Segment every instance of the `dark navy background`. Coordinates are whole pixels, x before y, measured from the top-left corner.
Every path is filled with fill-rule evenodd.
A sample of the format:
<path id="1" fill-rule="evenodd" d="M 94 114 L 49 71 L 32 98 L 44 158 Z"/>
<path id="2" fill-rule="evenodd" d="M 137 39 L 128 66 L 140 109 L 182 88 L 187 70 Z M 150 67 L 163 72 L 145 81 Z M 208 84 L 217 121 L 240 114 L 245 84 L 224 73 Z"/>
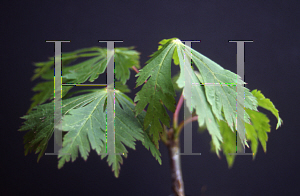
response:
<path id="1" fill-rule="evenodd" d="M 129 149 L 129 154 L 121 168 L 120 176 L 117 180 L 105 160 L 101 160 L 93 150 L 86 162 L 81 158 L 72 163 L 67 163 L 61 170 L 57 170 L 57 156 L 43 156 L 38 164 L 36 154 L 24 155 L 23 137 L 26 132 L 16 132 L 25 120 L 20 119 L 27 111 L 31 103 L 30 99 L 34 94 L 31 89 L 38 81 L 30 82 L 34 69 L 33 62 L 45 61 L 49 57 L 54 55 L 54 43 L 45 43 L 45 40 L 71 40 L 71 43 L 62 43 L 62 52 L 67 52 L 82 48 L 96 46 L 106 47 L 105 43 L 98 43 L 98 40 L 124 40 L 124 43 L 116 43 L 116 47 L 136 46 L 136 50 L 141 51 L 141 65 L 143 66 L 153 52 L 157 50 L 158 42 L 163 39 L 177 37 L 182 40 L 201 40 L 201 43 L 194 43 L 192 47 L 224 67 L 236 73 L 236 44 L 227 40 L 254 40 L 254 43 L 245 43 L 245 80 L 250 90 L 258 89 L 275 104 L 285 124 L 275 131 L 277 120 L 271 113 L 261 109 L 270 118 L 271 129 L 266 155 L 260 145 L 255 162 L 250 156 L 238 156 L 232 169 L 228 169 L 225 157 L 219 160 L 217 156 L 210 152 L 210 137 L 208 133 L 201 134 L 197 133 L 197 123 L 193 122 L 193 152 L 200 152 L 201 156 L 181 156 L 183 176 L 186 194 L 191 196 L 208 195 L 296 195 L 299 191 L 299 124 L 299 56 L 300 52 L 299 25 L 299 1 L 135 1 L 89 1 L 84 3 L 76 1 L 27 2 L 10 2 L 2 4 L 0 9 L 1 19 L 1 123 L 1 177 L 2 181 L 0 191 L 5 195 L 113 195 L 166 196 L 171 194 L 171 181 L 167 148 L 161 144 L 162 166 L 158 163 L 139 141 L 136 150 Z M 129 95 L 132 99 L 140 88 L 134 89 L 136 79 L 132 70 L 132 77 L 127 83 L 133 91 Z M 173 76 L 179 69 L 175 64 L 172 68 Z M 46 152 L 53 152 L 53 144 L 50 144 Z M 183 118 L 183 109 L 180 114 L 180 122 Z M 179 93 L 175 100 L 179 99 Z"/>

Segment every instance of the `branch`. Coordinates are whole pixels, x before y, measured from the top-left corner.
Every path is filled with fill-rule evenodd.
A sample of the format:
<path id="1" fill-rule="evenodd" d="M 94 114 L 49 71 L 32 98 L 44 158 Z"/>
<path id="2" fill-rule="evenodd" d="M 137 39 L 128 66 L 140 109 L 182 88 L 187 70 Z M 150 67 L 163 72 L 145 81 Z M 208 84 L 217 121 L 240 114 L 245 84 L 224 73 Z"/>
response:
<path id="1" fill-rule="evenodd" d="M 179 135 L 181 130 L 182 130 L 182 129 L 184 125 L 184 123 L 189 123 L 195 121 L 199 120 L 198 119 L 198 116 L 195 115 L 195 113 L 193 113 L 192 117 L 188 118 L 186 121 L 182 121 L 179 125 L 177 130 L 177 134 Z"/>
<path id="2" fill-rule="evenodd" d="M 176 107 L 175 114 L 174 112 L 173 119 L 173 128 L 176 129 L 177 129 L 178 125 L 178 118 L 179 112 L 181 108 L 182 104 L 184 100 L 183 95 L 183 91 Z"/>

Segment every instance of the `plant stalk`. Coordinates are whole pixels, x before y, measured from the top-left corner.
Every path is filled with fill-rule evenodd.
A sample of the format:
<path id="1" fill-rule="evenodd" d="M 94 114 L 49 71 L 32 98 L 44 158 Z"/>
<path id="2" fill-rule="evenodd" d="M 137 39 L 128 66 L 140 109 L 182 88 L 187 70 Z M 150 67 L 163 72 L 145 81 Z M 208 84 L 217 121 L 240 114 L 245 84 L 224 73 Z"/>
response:
<path id="1" fill-rule="evenodd" d="M 180 154 L 180 144 L 179 137 L 176 139 L 174 139 L 174 135 L 173 133 L 171 134 L 167 134 L 172 137 L 170 138 L 169 138 L 167 146 L 169 151 L 170 163 L 171 174 L 172 182 L 172 189 L 175 196 L 185 196 L 184 190 L 184 186 L 181 168 L 181 162 L 179 152 Z M 173 132 L 173 129 L 168 130 L 172 132 Z"/>

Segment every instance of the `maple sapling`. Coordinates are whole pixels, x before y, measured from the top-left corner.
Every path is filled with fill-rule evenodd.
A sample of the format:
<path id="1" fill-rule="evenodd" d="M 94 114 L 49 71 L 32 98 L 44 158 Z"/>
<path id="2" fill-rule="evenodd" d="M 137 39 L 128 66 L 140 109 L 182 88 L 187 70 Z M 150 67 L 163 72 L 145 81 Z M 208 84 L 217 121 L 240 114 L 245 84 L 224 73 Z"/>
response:
<path id="1" fill-rule="evenodd" d="M 32 79 L 41 78 L 46 80 L 37 84 L 32 90 L 37 93 L 32 98 L 32 103 L 26 115 L 21 118 L 26 120 L 19 131 L 28 131 L 24 137 L 25 155 L 33 151 L 39 154 L 37 160 L 39 161 L 46 151 L 49 141 L 55 131 L 62 133 L 62 144 L 58 153 L 58 168 L 62 168 L 67 161 L 76 161 L 79 151 L 82 158 L 86 161 L 91 149 L 95 150 L 102 159 L 107 157 L 108 165 L 112 167 L 115 177 L 119 177 L 121 165 L 128 154 L 127 148 L 135 149 L 136 141 L 140 141 L 161 165 L 162 163 L 159 148 L 159 141 L 163 142 L 169 150 L 172 184 L 172 189 L 175 195 L 185 195 L 180 159 L 181 155 L 189 153 L 186 148 L 193 141 L 185 142 L 184 154 L 180 149 L 180 133 L 190 131 L 186 126 L 197 120 L 199 130 L 207 130 L 212 138 L 210 149 L 220 157 L 220 151 L 226 157 L 229 167 L 232 167 L 235 157 L 244 150 L 246 146 L 250 148 L 254 159 L 260 142 L 265 152 L 270 128 L 269 119 L 265 114 L 258 112 L 257 107 L 261 107 L 273 113 L 278 121 L 276 129 L 283 123 L 278 111 L 270 100 L 266 98 L 259 90 L 250 90 L 244 87 L 245 83 L 240 76 L 224 68 L 176 38 L 161 40 L 158 50 L 151 55 L 145 66 L 141 70 L 139 59 L 140 53 L 130 47 L 125 47 L 110 49 L 98 47 L 86 48 L 62 54 L 61 63 L 61 118 L 59 122 L 60 127 L 54 124 L 54 91 L 53 68 L 54 57 L 44 62 L 35 63 L 36 69 Z M 111 59 L 114 59 L 114 76 L 115 82 L 108 84 L 95 84 L 97 88 L 69 92 L 73 87 L 83 85 L 87 82 L 94 82 L 99 76 L 103 76 Z M 133 100 L 125 94 L 131 92 L 126 83 L 130 78 L 130 69 L 135 70 L 137 79 L 135 88 L 142 86 Z M 179 112 L 182 107 L 189 117 L 178 123 Z M 172 77 L 171 72 L 171 66 L 179 66 L 180 71 Z M 166 110 L 173 112 L 173 123 L 170 127 L 171 119 Z M 181 94 L 176 106 L 176 92 Z M 110 135 L 110 130 L 114 130 L 114 139 Z M 77 61 L 84 58 L 89 59 L 79 62 Z"/>

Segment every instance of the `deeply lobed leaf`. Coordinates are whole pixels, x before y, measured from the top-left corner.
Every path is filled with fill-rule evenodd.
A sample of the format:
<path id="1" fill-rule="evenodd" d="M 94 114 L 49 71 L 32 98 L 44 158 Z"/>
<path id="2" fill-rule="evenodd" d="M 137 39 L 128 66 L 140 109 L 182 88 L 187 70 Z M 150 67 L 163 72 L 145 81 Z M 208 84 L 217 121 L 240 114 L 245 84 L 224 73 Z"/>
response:
<path id="1" fill-rule="evenodd" d="M 99 47 L 93 47 L 91 48 L 86 48 L 72 52 L 66 53 L 62 53 L 62 83 L 80 84 L 88 81 L 92 82 L 99 77 L 99 75 L 104 73 L 107 65 L 107 50 Z M 33 89 L 33 91 L 38 92 L 31 100 L 33 101 L 27 113 L 31 111 L 33 107 L 44 103 L 48 100 L 52 100 L 54 96 L 53 92 L 54 84 L 53 75 L 54 77 L 54 59 L 53 57 L 48 59 L 50 61 L 35 63 L 36 68 L 35 70 L 35 74 L 32 78 L 32 80 L 41 77 L 49 81 L 41 83 L 36 85 Z M 133 66 L 139 67 L 139 53 L 131 48 L 133 47 L 126 48 L 125 47 L 121 48 L 115 48 L 115 70 L 116 78 L 122 82 L 116 86 L 116 89 L 121 88 L 127 92 L 125 83 L 129 79 L 130 75 L 129 69 Z M 63 98 L 73 86 L 63 86 L 62 93 Z M 88 58 L 88 59 L 78 63 L 70 66 L 71 63 L 82 58 Z M 109 53 L 109 60 L 112 56 L 112 53 Z"/>
<path id="2" fill-rule="evenodd" d="M 58 156 L 59 160 L 58 168 L 61 168 L 64 164 L 66 162 L 70 161 L 71 158 L 73 162 L 78 156 L 78 149 L 83 159 L 86 160 L 88 155 L 90 151 L 90 143 L 92 148 L 99 154 L 103 146 L 106 139 L 105 132 L 106 127 L 104 106 L 106 95 L 105 90 L 99 90 L 96 95 L 93 101 L 83 107 L 78 108 L 70 110 L 68 114 L 63 117 L 62 130 L 68 132 L 64 137 L 63 142 L 63 146 Z M 67 155 L 61 155 L 65 153 Z"/>
<path id="3" fill-rule="evenodd" d="M 47 147 L 49 141 L 53 133 L 54 129 L 54 102 L 49 103 L 37 106 L 28 114 L 22 117 L 21 118 L 26 120 L 19 130 L 20 131 L 29 131 L 24 135 L 25 152 L 25 156 L 30 152 L 35 151 L 35 153 L 41 152 L 38 157 L 38 162 L 43 155 Z M 80 107 L 85 104 L 95 99 L 95 94 L 91 93 L 68 99 L 62 100 L 62 115 L 66 115 L 71 109 Z M 88 90 L 91 91 L 93 90 Z"/>
<path id="4" fill-rule="evenodd" d="M 181 43 L 180 40 L 174 40 L 177 44 L 177 51 L 179 56 L 181 73 L 177 82 L 178 86 L 183 89 L 184 85 L 184 71 L 189 71 L 189 77 L 192 78 L 192 83 L 196 84 L 200 87 L 192 87 L 192 92 L 194 93 L 198 91 L 206 94 L 201 98 L 203 104 L 209 103 L 210 107 L 206 107 L 206 112 L 200 111 L 196 109 L 197 114 L 199 114 L 199 126 L 202 126 L 206 120 L 208 130 L 212 136 L 217 151 L 220 144 L 221 138 L 214 118 L 210 114 L 211 110 L 216 120 L 225 120 L 233 132 L 233 123 L 236 127 L 238 123 L 244 123 L 242 122 L 250 123 L 248 113 L 242 114 L 241 112 L 237 112 L 236 107 L 245 107 L 253 110 L 257 110 L 257 103 L 255 97 L 250 93 L 248 89 L 241 86 L 244 83 L 237 74 L 231 72 L 223 68 L 213 61 L 191 48 Z M 192 68 L 186 67 L 184 61 L 192 61 L 198 69 L 197 79 L 195 78 L 195 74 Z M 238 132 L 243 145 L 246 143 L 243 130 L 238 130 Z M 240 94 L 236 96 L 236 89 L 238 88 L 245 93 L 245 99 Z M 188 98 L 185 99 L 188 105 L 193 98 Z M 208 121 L 210 123 L 213 127 L 209 128 Z M 211 116 L 209 117 L 202 113 L 207 113 Z M 242 99 L 244 103 L 244 106 L 241 101 Z M 195 97 L 193 93 L 191 97 Z M 196 104 L 193 108 L 194 108 L 198 105 Z M 184 52 L 189 51 L 191 52 Z"/>
<path id="5" fill-rule="evenodd" d="M 136 83 L 136 88 L 142 84 L 147 80 L 147 83 L 143 85 L 142 89 L 137 93 L 134 102 L 138 102 L 135 109 L 136 115 L 140 114 L 143 109 L 149 104 L 146 115 L 144 121 L 144 130 L 146 130 L 150 124 L 151 126 L 149 132 L 157 148 L 158 148 L 159 135 L 163 129 L 160 123 L 160 121 L 164 124 L 169 127 L 170 119 L 164 107 L 164 104 L 167 109 L 173 112 L 175 111 L 175 100 L 174 96 L 176 96 L 171 79 L 171 61 L 173 53 L 175 48 L 175 44 L 170 41 L 168 43 L 164 44 L 162 48 L 154 53 L 151 59 L 147 61 L 147 65 L 142 69 L 140 71 L 136 76 L 139 76 Z"/>
<path id="6" fill-rule="evenodd" d="M 59 153 L 59 159 L 58 168 L 62 168 L 65 163 L 71 160 L 74 161 L 78 158 L 78 150 L 85 161 L 92 147 L 98 154 L 102 153 L 101 156 L 102 159 L 107 156 L 106 151 L 106 109 L 107 89 L 93 90 L 83 90 L 78 92 L 92 92 L 86 94 L 62 100 L 63 105 L 62 108 L 63 121 L 62 125 L 63 131 L 63 147 Z M 135 118 L 133 101 L 120 91 L 116 90 L 115 93 L 116 99 L 115 112 L 115 153 L 124 153 L 123 156 L 127 157 L 127 151 L 125 146 L 135 149 L 135 140 L 142 141 L 143 145 L 147 148 L 158 161 L 161 164 L 160 152 L 156 149 L 149 133 L 149 127 L 144 133 L 143 128 L 143 122 L 146 115 L 144 111 Z M 48 142 L 53 133 L 54 127 L 54 102 L 35 107 L 28 115 L 21 117 L 26 120 L 20 131 L 30 130 L 24 137 L 25 149 L 25 155 L 32 151 L 40 152 L 38 157 L 38 161 L 44 153 L 47 147 Z M 117 155 L 109 154 L 107 159 L 109 166 L 112 166 L 115 176 L 119 177 L 120 166 L 123 162 L 121 155 Z M 109 91 L 110 95 L 113 95 L 114 91 Z"/>
<path id="7" fill-rule="evenodd" d="M 268 110 L 276 117 L 278 121 L 276 127 L 277 130 L 281 125 L 283 122 L 281 118 L 279 117 L 279 113 L 277 109 L 276 109 L 274 105 L 270 100 L 270 99 L 264 97 L 264 96 L 260 91 L 255 89 L 255 90 L 252 91 L 252 93 L 257 99 L 258 105 L 263 108 Z"/>
<path id="8" fill-rule="evenodd" d="M 215 146 L 216 153 L 218 154 L 220 149 L 220 144 L 222 141 L 222 137 L 215 117 L 212 112 L 211 107 L 208 102 L 205 96 L 205 94 L 204 87 L 199 85 L 192 85 L 191 89 L 192 95 L 191 97 L 185 97 L 187 106 L 189 108 L 191 108 L 191 110 L 195 109 L 196 113 L 198 116 L 198 123 L 200 127 L 205 125 L 210 134 L 212 138 L 213 143 Z M 187 66 L 185 66 L 184 59 L 184 52 L 183 48 L 179 45 L 177 47 L 177 51 L 179 59 L 181 72 L 179 77 L 176 83 L 177 83 L 179 88 L 184 88 L 183 90 L 185 90 L 185 74 L 190 78 L 192 83 L 200 83 L 199 78 L 201 76 L 197 76 L 195 71 L 193 71 L 191 67 Z"/>
<path id="9" fill-rule="evenodd" d="M 245 109 L 246 113 L 250 116 L 251 122 L 250 124 L 246 123 L 245 122 L 246 137 L 251 143 L 251 150 L 253 154 L 253 160 L 257 153 L 258 145 L 258 141 L 260 142 L 263 148 L 264 152 L 266 152 L 266 142 L 268 141 L 268 137 L 267 133 L 271 131 L 269 122 L 269 118 L 264 114 L 260 112 L 248 109 Z M 223 121 L 218 121 L 220 128 L 221 133 L 224 142 L 221 144 L 221 148 L 223 151 L 223 153 L 226 157 L 229 167 L 232 167 L 235 159 L 235 155 L 229 155 L 228 153 L 236 153 L 236 134 L 231 131 L 229 126 Z M 278 123 L 281 124 L 282 120 L 279 115 L 278 111 L 270 100 L 265 98 L 261 92 L 257 90 L 253 90 L 251 93 L 257 98 L 259 106 L 266 108 L 270 111 L 274 111 L 274 116 L 278 117 Z M 210 146 L 213 151 L 215 149 L 213 145 Z M 267 104 L 268 106 L 264 105 Z"/>

